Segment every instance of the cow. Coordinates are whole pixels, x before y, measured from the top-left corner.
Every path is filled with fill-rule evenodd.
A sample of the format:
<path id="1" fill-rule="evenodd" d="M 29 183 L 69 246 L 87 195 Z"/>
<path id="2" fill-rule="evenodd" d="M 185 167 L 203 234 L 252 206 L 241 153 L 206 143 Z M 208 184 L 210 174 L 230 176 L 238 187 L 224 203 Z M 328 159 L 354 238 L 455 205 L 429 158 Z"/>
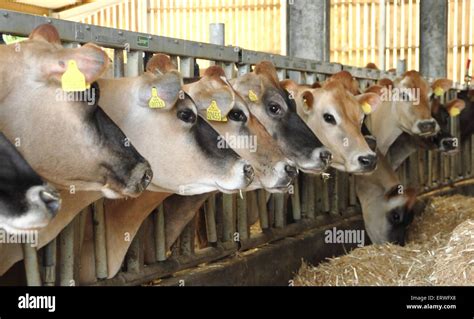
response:
<path id="1" fill-rule="evenodd" d="M 465 107 L 465 101 L 458 99 L 454 99 L 445 104 L 440 104 L 439 99 L 435 99 L 432 104 L 432 115 L 440 126 L 440 130 L 434 136 L 424 137 L 413 136 L 406 133 L 402 133 L 389 148 L 388 156 L 393 169 L 397 170 L 404 161 L 413 153 L 418 149 L 435 150 L 448 155 L 456 153 L 458 150 L 459 143 L 456 138 L 450 134 L 449 122 L 448 120 L 449 116 L 458 116 L 457 112 L 461 112 L 461 116 Z"/>
<path id="2" fill-rule="evenodd" d="M 232 86 L 243 98 L 248 105 L 251 113 L 261 122 L 276 141 L 282 151 L 302 172 L 318 174 L 327 168 L 332 157 L 331 153 L 321 142 L 304 122 L 297 112 L 296 105 L 289 93 L 283 88 L 279 82 L 276 70 L 273 64 L 268 61 L 263 61 L 255 65 L 254 71 L 230 80 Z"/>
<path id="3" fill-rule="evenodd" d="M 92 44 L 87 44 L 79 48 L 63 48 L 57 30 L 51 25 L 41 25 L 34 29 L 27 40 L 18 44 L 0 45 L 0 77 L 2 81 L 0 88 L 0 129 L 10 141 L 15 141 L 18 150 L 40 176 L 58 189 L 62 202 L 61 209 L 56 217 L 47 226 L 40 230 L 38 238 L 38 247 L 44 246 L 52 239 L 87 205 L 104 196 L 112 198 L 129 197 L 137 197 L 150 183 L 153 173 L 148 162 L 139 154 L 125 135 L 105 113 L 98 103 L 99 89 L 96 80 L 105 73 L 109 65 L 109 58 L 102 49 Z M 14 264 L 23 258 L 22 248 L 17 244 L 0 244 L 0 276 Z M 71 69 L 80 73 L 79 81 L 90 86 L 78 94 L 66 94 L 62 88 L 62 79 L 65 73 Z"/>
<path id="4" fill-rule="evenodd" d="M 438 132 L 440 128 L 438 124 L 431 114 L 430 99 L 432 93 L 443 89 L 447 82 L 442 78 L 435 83 L 441 83 L 442 87 L 431 87 L 425 79 L 416 71 L 407 71 L 400 77 L 392 81 L 388 79 L 383 79 L 383 86 L 386 88 L 381 92 L 382 105 L 372 113 L 370 119 L 371 127 L 371 131 L 377 140 L 378 148 L 383 155 L 387 154 L 389 148 L 400 135 L 404 132 L 413 135 L 425 137 L 434 135 Z"/>
<path id="5" fill-rule="evenodd" d="M 389 242 L 400 245 L 405 245 L 406 229 L 413 219 L 416 199 L 416 190 L 412 188 L 406 188 L 400 184 L 399 178 L 392 168 L 386 157 L 379 152 L 378 157 L 378 164 L 376 169 L 372 174 L 360 175 L 355 175 L 355 184 L 356 194 L 360 202 L 362 211 L 365 228 L 372 243 L 376 244 L 380 244 Z"/>
<path id="6" fill-rule="evenodd" d="M 474 127 L 472 119 L 474 118 L 474 89 L 466 89 L 458 92 L 457 97 L 465 102 L 465 109 L 460 115 L 460 127 L 461 133 L 460 137 L 463 142 L 467 140 L 474 132 Z M 443 112 L 445 117 L 447 116 L 445 112 Z"/>
<path id="7" fill-rule="evenodd" d="M 30 230 L 36 230 L 45 227 L 57 213 L 60 207 L 60 200 L 59 195 L 55 189 L 45 183 L 41 178 L 31 167 L 25 160 L 12 143 L 0 132 L 0 227 L 10 233 L 15 234 Z"/>
<path id="8" fill-rule="evenodd" d="M 321 88 L 310 89 L 306 87 L 301 87 L 291 80 L 285 80 L 281 83 L 293 96 L 297 106 L 298 113 L 328 149 L 332 154 L 331 166 L 337 169 L 351 173 L 368 173 L 374 170 L 376 166 L 376 154 L 369 147 L 361 132 L 361 127 L 365 114 L 362 107 L 368 104 L 371 110 L 375 110 L 381 102 L 379 97 L 372 93 L 359 94 L 355 96 L 351 93 L 356 93 L 352 77 L 348 72 L 343 71 L 324 83 Z"/>
<path id="9" fill-rule="evenodd" d="M 93 96 L 96 86 L 91 86 L 88 93 L 72 98 L 61 89 L 61 79 L 65 72 L 72 68 L 71 61 L 83 75 L 86 82 L 91 84 L 103 74 L 108 66 L 109 60 L 105 52 L 95 45 L 87 44 L 79 48 L 63 48 L 60 44 L 58 32 L 52 25 L 41 25 L 31 32 L 30 39 L 14 45 L 0 45 L 0 75 L 2 82 L 0 89 L 0 129 L 10 141 L 15 141 L 19 151 L 37 173 L 59 189 L 73 189 L 77 191 L 95 191 L 102 192 L 104 196 L 113 198 L 138 196 L 149 184 L 152 174 L 149 163 L 137 152 L 133 146 L 126 143 L 126 137 L 97 104 Z"/>

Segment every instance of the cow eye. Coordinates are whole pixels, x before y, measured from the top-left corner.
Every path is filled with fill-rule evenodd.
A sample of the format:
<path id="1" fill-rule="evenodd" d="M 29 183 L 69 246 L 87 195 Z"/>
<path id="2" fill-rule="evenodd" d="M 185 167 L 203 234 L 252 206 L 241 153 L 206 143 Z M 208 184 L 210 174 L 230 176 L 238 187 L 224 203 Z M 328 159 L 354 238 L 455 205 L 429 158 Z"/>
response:
<path id="1" fill-rule="evenodd" d="M 270 113 L 275 114 L 273 115 L 278 115 L 282 113 L 282 109 L 280 105 L 276 103 L 270 103 L 269 105 L 269 109 Z"/>
<path id="2" fill-rule="evenodd" d="M 193 123 L 196 121 L 196 117 L 195 113 L 191 110 L 189 109 L 185 109 L 187 110 L 182 110 L 178 111 L 177 116 L 178 118 L 184 122 L 189 123 Z"/>
<path id="3" fill-rule="evenodd" d="M 401 217 L 399 213 L 395 211 L 396 212 L 393 212 L 391 217 L 392 221 L 393 224 L 397 224 L 401 222 Z"/>
<path id="4" fill-rule="evenodd" d="M 336 125 L 336 121 L 333 115 L 329 114 L 330 113 L 325 113 L 323 116 L 325 122 L 330 123 L 328 124 Z"/>
<path id="5" fill-rule="evenodd" d="M 246 122 L 247 120 L 247 118 L 243 111 L 239 110 L 232 110 L 229 114 L 228 116 L 231 120 L 241 122 Z"/>

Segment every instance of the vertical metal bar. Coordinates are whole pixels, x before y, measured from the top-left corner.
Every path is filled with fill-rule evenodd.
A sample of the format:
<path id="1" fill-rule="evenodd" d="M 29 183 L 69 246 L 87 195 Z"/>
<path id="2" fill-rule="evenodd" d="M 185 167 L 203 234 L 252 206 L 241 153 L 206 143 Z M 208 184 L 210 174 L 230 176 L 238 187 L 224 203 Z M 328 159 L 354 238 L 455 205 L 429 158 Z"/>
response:
<path id="1" fill-rule="evenodd" d="M 205 212 L 206 227 L 207 233 L 208 242 L 211 243 L 216 243 L 217 241 L 216 220 L 216 199 L 215 195 L 211 195 L 207 201 L 206 203 Z"/>
<path id="2" fill-rule="evenodd" d="M 115 49 L 114 52 L 114 77 L 116 78 L 123 77 L 125 73 L 124 56 L 124 51 L 121 49 Z"/>
<path id="3" fill-rule="evenodd" d="M 183 231 L 180 237 L 181 237 L 180 244 L 180 251 L 182 255 L 189 256 L 193 254 L 194 254 L 195 248 L 195 237 L 196 215 L 186 226 Z"/>
<path id="4" fill-rule="evenodd" d="M 155 211 L 156 216 L 155 217 L 155 243 L 156 255 L 157 261 L 166 261 L 166 238 L 165 227 L 164 210 L 164 206 L 160 205 Z"/>
<path id="5" fill-rule="evenodd" d="M 307 204 L 307 217 L 311 219 L 315 219 L 315 184 L 314 179 L 316 178 L 311 175 L 307 174 L 306 173 L 307 183 L 306 185 L 307 189 L 307 195 L 306 200 L 308 201 Z"/>
<path id="6" fill-rule="evenodd" d="M 42 284 L 38 260 L 37 250 L 36 247 L 32 247 L 29 243 L 22 244 L 22 248 L 24 256 L 24 263 L 26 275 L 27 283 L 28 286 L 41 286 Z"/>
<path id="7" fill-rule="evenodd" d="M 242 198 L 239 196 L 237 199 L 237 223 L 239 236 L 240 240 L 246 239 L 249 238 L 249 228 L 247 218 L 247 203 L 246 196 L 247 198 L 247 193 L 242 193 Z"/>
<path id="8" fill-rule="evenodd" d="M 234 217 L 234 199 L 233 195 L 229 194 L 223 194 L 223 239 L 226 243 L 228 241 L 232 241 L 234 237 L 235 228 Z"/>
<path id="9" fill-rule="evenodd" d="M 343 172 L 339 172 L 339 181 L 338 190 L 339 196 L 338 194 L 339 200 L 339 211 L 341 214 L 346 211 L 348 204 L 348 189 L 348 177 L 347 173 Z"/>
<path id="10" fill-rule="evenodd" d="M 322 191 L 321 189 L 322 195 L 322 201 L 323 211 L 326 213 L 330 212 L 330 208 L 329 189 L 329 184 L 328 180 L 323 180 L 322 183 Z M 333 179 L 334 178 L 334 174 L 332 174 Z"/>
<path id="11" fill-rule="evenodd" d="M 356 206 L 357 202 L 357 198 L 355 188 L 355 179 L 354 175 L 350 175 L 349 178 L 349 205 L 352 206 Z"/>
<path id="12" fill-rule="evenodd" d="M 242 64 L 238 66 L 238 76 L 242 76 L 243 75 L 251 72 L 251 68 L 249 64 Z"/>
<path id="13" fill-rule="evenodd" d="M 131 273 L 138 273 L 142 271 L 144 264 L 143 238 L 142 233 L 143 235 L 143 224 L 139 229 L 132 241 L 126 256 L 127 271 Z"/>
<path id="14" fill-rule="evenodd" d="M 297 221 L 301 219 L 301 209 L 300 200 L 299 181 L 299 176 L 295 181 L 293 187 L 293 194 L 290 194 L 291 198 L 292 208 L 293 220 Z"/>
<path id="15" fill-rule="evenodd" d="M 277 75 L 279 80 L 282 81 L 282 80 L 286 79 L 286 75 L 287 75 L 286 69 L 277 69 Z"/>
<path id="16" fill-rule="evenodd" d="M 104 279 L 108 277 L 107 261 L 106 238 L 105 226 L 104 205 L 104 200 L 100 199 L 93 204 L 93 227 L 94 237 L 95 259 L 96 275 L 98 279 Z"/>
<path id="17" fill-rule="evenodd" d="M 262 230 L 267 229 L 269 228 L 269 224 L 267 208 L 267 203 L 265 190 L 262 189 L 257 191 L 257 198 L 259 215 L 260 225 L 262 229 Z"/>
<path id="18" fill-rule="evenodd" d="M 44 251 L 43 266 L 44 264 L 44 286 L 54 286 L 56 283 L 56 269 L 57 247 L 57 241 L 55 237 L 54 239 L 45 246 Z"/>
<path id="19" fill-rule="evenodd" d="M 143 51 L 129 51 L 131 52 L 127 52 L 127 62 L 125 70 L 125 75 L 128 77 L 132 77 L 137 76 L 143 73 L 144 69 L 143 60 Z"/>
<path id="20" fill-rule="evenodd" d="M 323 207 L 323 191 L 322 180 L 320 176 L 315 176 L 314 181 L 315 204 L 315 209 L 316 215 L 321 215 L 324 210 Z"/>
<path id="21" fill-rule="evenodd" d="M 194 77 L 194 63 L 195 59 L 191 57 L 180 57 L 180 72 L 184 78 L 189 78 Z"/>
<path id="22" fill-rule="evenodd" d="M 333 174 L 331 174 L 333 178 L 333 188 L 331 204 L 331 214 L 338 215 L 339 213 L 339 193 L 338 191 L 339 187 L 340 179 L 339 175 L 342 174 L 338 171 L 333 169 Z"/>
<path id="23" fill-rule="evenodd" d="M 60 252 L 59 257 L 59 270 L 60 286 L 75 286 L 74 271 L 74 226 L 75 218 L 71 223 L 66 226 L 59 236 L 59 246 Z"/>
<path id="24" fill-rule="evenodd" d="M 286 211 L 284 205 L 285 200 L 284 195 L 284 194 L 279 193 L 277 194 L 273 194 L 274 201 L 275 205 L 275 227 L 280 228 L 284 227 L 285 223 L 285 213 Z"/>

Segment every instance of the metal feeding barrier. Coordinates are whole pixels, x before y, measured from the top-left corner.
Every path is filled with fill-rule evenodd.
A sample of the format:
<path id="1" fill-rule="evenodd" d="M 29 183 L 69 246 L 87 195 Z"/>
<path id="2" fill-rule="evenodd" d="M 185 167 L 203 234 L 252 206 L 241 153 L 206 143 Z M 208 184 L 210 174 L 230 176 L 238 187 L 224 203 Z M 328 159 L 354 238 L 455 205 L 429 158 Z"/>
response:
<path id="1" fill-rule="evenodd" d="M 179 271 L 217 260 L 319 227 L 361 214 L 356 197 L 353 176 L 331 169 L 329 179 L 301 173 L 289 194 L 269 194 L 263 190 L 252 191 L 242 194 L 216 194 L 211 196 L 202 207 L 207 240 L 205 247 L 198 248 L 195 241 L 196 225 L 195 217 L 187 226 L 169 252 L 166 251 L 164 205 L 157 207 L 144 223 L 133 240 L 119 274 L 112 279 L 108 279 L 106 239 L 103 200 L 98 201 L 85 209 L 52 241 L 40 250 L 24 245 L 24 261 L 28 285 L 73 285 L 77 284 L 79 252 L 83 241 L 86 218 L 92 216 L 96 275 L 98 285 L 128 285 L 139 284 L 171 275 Z M 143 71 L 147 60 L 156 52 L 169 54 L 185 78 L 195 77 L 195 59 L 203 59 L 222 66 L 230 79 L 251 71 L 253 65 L 263 60 L 271 61 L 275 65 L 280 79 L 290 78 L 301 84 L 312 84 L 342 70 L 348 70 L 359 82 L 360 88 L 364 89 L 383 77 L 394 78 L 393 74 L 377 70 L 352 67 L 334 63 L 321 62 L 247 50 L 242 48 L 196 42 L 97 26 L 7 11 L 0 9 L 0 32 L 26 37 L 38 24 L 50 23 L 57 28 L 63 41 L 70 47 L 90 42 L 113 50 L 113 72 L 110 76 L 119 77 L 140 75 Z M 474 158 L 472 153 L 474 140 L 470 139 L 460 145 L 461 152 L 453 156 L 444 156 L 434 151 L 417 151 L 398 169 L 403 184 L 419 185 L 424 192 L 464 179 L 471 177 Z M 451 134 L 459 137 L 459 118 L 451 118 Z M 254 216 L 259 221 L 254 225 L 250 225 L 248 216 Z M 145 259 L 145 243 L 149 250 Z M 210 39 L 218 43 L 223 39 Z M 450 98 L 456 92 L 448 92 Z"/>

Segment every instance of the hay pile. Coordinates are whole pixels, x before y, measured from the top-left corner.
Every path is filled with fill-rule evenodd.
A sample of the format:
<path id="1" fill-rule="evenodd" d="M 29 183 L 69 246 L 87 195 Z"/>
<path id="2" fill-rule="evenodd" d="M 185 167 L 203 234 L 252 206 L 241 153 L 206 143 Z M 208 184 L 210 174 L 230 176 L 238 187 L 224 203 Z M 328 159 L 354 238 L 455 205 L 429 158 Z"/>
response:
<path id="1" fill-rule="evenodd" d="M 340 257 L 332 258 L 316 267 L 304 263 L 294 278 L 295 285 L 306 286 L 320 285 L 329 286 L 378 285 L 474 285 L 474 198 L 457 195 L 448 197 L 434 197 L 421 215 L 416 217 L 409 231 L 407 244 L 404 248 L 393 244 L 373 245 L 355 249 L 349 254 Z"/>

